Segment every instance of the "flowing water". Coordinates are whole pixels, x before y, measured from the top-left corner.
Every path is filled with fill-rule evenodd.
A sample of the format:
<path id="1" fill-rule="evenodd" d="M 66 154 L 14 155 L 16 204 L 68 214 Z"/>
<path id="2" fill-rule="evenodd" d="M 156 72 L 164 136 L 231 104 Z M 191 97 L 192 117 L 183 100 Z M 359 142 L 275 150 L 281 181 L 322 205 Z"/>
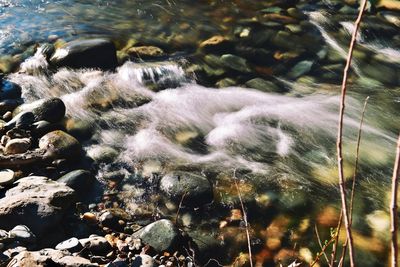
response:
<path id="1" fill-rule="evenodd" d="M 287 8 L 291 4 L 262 1 L 170 1 L 73 1 L 69 0 L 39 1 L 0 1 L 0 52 L 4 55 L 22 55 L 34 44 L 60 39 L 67 41 L 80 38 L 109 37 L 121 48 L 132 38 L 139 42 L 157 45 L 174 55 L 162 61 L 152 62 L 125 62 L 114 73 L 95 70 L 50 70 L 43 56 L 39 52 L 24 62 L 17 73 L 10 74 L 9 78 L 23 87 L 23 99 L 28 103 L 51 96 L 59 97 L 66 103 L 68 116 L 67 127 L 78 124 L 90 129 L 92 135 L 82 143 L 89 156 L 110 152 L 114 155 L 111 160 L 96 164 L 97 178 L 104 182 L 111 173 L 120 172 L 124 181 L 118 194 L 124 208 L 134 213 L 145 202 L 149 211 L 158 216 L 175 217 L 176 209 L 170 208 L 168 200 L 149 203 L 156 192 L 157 175 L 174 170 L 183 170 L 206 175 L 214 185 L 215 202 L 203 209 L 184 210 L 182 217 L 191 219 L 182 223 L 185 230 L 194 235 L 204 232 L 228 246 L 225 256 L 210 254 L 226 264 L 231 263 L 245 248 L 244 241 L 238 237 L 244 228 L 220 227 L 220 222 L 229 217 L 231 208 L 239 208 L 239 201 L 232 181 L 237 175 L 252 229 L 253 243 L 258 259 L 281 247 L 298 252 L 305 262 L 319 250 L 312 226 L 317 222 L 325 240 L 330 228 L 337 223 L 339 204 L 335 145 L 337 130 L 340 76 L 355 15 L 335 15 L 335 5 L 315 1 L 299 5 L 311 30 L 310 47 L 321 41 L 319 53 L 307 52 L 303 56 L 319 68 L 294 80 L 291 72 L 277 71 L 273 73 L 276 83 L 287 91 L 283 94 L 271 93 L 245 87 L 238 77 L 237 85 L 226 88 L 215 88 L 190 65 L 203 63 L 196 49 L 198 43 L 216 34 L 232 36 L 238 31 L 245 35 L 247 29 L 253 30 L 251 19 L 258 16 L 260 10 L 276 6 Z M 380 36 L 375 15 L 370 14 L 359 35 L 347 101 L 344 134 L 345 158 L 345 175 L 350 178 L 353 172 L 358 128 L 364 99 L 370 95 L 363 130 L 354 215 L 355 238 L 360 266 L 384 266 L 388 255 L 388 200 L 396 137 L 399 130 L 400 96 L 398 37 L 389 30 Z M 277 248 L 272 245 L 272 240 L 281 242 Z M 391 23 L 381 21 L 383 30 Z M 271 234 L 274 225 L 280 233 Z M 284 68 L 292 68 L 290 61 Z M 277 49 L 271 45 L 267 50 Z"/>

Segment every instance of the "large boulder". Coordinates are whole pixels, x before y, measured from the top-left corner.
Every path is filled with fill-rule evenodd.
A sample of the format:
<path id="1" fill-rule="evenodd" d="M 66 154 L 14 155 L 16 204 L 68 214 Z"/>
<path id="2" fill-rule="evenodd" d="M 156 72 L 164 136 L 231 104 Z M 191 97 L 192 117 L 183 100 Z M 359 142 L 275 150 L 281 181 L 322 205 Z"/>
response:
<path id="1" fill-rule="evenodd" d="M 117 61 L 116 50 L 115 46 L 111 41 L 104 39 L 92 39 L 88 40 L 78 40 L 70 42 L 66 44 L 62 47 L 56 50 L 56 51 L 50 60 L 51 64 L 59 67 L 82 68 L 98 68 L 107 70 L 113 69 L 118 65 Z"/>
<path id="2" fill-rule="evenodd" d="M 12 229 L 15 225 L 22 224 L 27 226 L 37 235 L 41 235 L 53 227 L 59 224 L 65 211 L 74 201 L 74 191 L 64 184 L 53 181 L 45 177 L 35 176 L 23 178 L 19 180 L 17 186 L 7 191 L 4 198 L 0 199 L 0 229 Z"/>
<path id="3" fill-rule="evenodd" d="M 183 199 L 183 205 L 193 207 L 198 207 L 205 204 L 209 203 L 213 201 L 213 192 L 211 184 L 206 177 L 195 174 L 188 172 L 177 171 L 168 174 L 163 177 L 160 182 L 160 190 L 169 198 L 174 201 L 178 203 Z"/>
<path id="4" fill-rule="evenodd" d="M 169 220 L 163 219 L 152 223 L 148 225 L 131 235 L 135 238 L 140 238 L 145 244 L 149 245 L 158 252 L 169 251 L 176 251 L 174 250 L 178 245 L 181 237 L 178 228 Z"/>
<path id="5" fill-rule="evenodd" d="M 23 251 L 16 255 L 12 260 L 7 266 L 9 267 L 32 266 L 60 266 L 81 267 L 85 267 L 98 266 L 98 264 L 91 263 L 90 260 L 77 256 L 73 256 L 67 251 L 63 250 L 63 251 L 51 249 L 45 249 L 38 251 Z"/>

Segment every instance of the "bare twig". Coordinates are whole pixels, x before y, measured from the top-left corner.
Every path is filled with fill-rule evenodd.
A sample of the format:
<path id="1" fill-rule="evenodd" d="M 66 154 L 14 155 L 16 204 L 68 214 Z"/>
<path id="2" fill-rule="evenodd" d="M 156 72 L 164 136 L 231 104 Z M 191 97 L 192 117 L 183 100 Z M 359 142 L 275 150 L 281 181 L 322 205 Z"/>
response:
<path id="1" fill-rule="evenodd" d="M 323 249 L 323 248 L 320 236 L 319 234 L 317 225 L 315 223 L 315 225 L 314 229 L 316 234 L 319 245 L 321 250 L 328 265 L 331 266 L 327 256 L 325 252 L 326 251 L 322 251 Z"/>
<path id="2" fill-rule="evenodd" d="M 390 211 L 391 219 L 391 251 L 392 267 L 398 267 L 398 242 L 397 233 L 398 229 L 397 200 L 398 184 L 398 180 L 400 173 L 400 133 L 397 144 L 396 154 L 396 158 L 394 166 L 392 181 L 392 191 Z"/>
<path id="3" fill-rule="evenodd" d="M 352 187 L 351 191 L 350 204 L 349 217 L 350 221 L 350 225 L 352 225 L 353 213 L 353 207 L 355 192 L 356 176 L 357 176 L 359 160 L 359 153 L 361 140 L 362 128 L 364 120 L 366 108 L 369 99 L 369 95 L 365 100 L 361 116 L 358 132 L 356 151 L 355 164 L 353 175 Z M 348 241 L 347 237 L 346 240 L 343 246 L 341 257 L 338 266 L 340 267 L 343 265 L 347 249 Z"/>
<path id="4" fill-rule="evenodd" d="M 182 207 L 183 202 L 188 192 L 187 191 L 182 195 L 178 208 L 177 213 L 175 219 L 175 224 L 177 224 L 179 216 L 180 211 Z"/>
<path id="5" fill-rule="evenodd" d="M 241 207 L 243 214 L 243 218 L 245 225 L 246 235 L 247 239 L 249 256 L 250 262 L 250 267 L 253 267 L 252 254 L 251 243 L 249 229 L 247 217 L 247 214 L 245 210 L 242 198 L 240 189 L 238 185 L 236 174 L 236 168 L 233 173 L 233 176 L 239 199 L 241 206 Z"/>
<path id="6" fill-rule="evenodd" d="M 341 210 L 338 222 L 338 226 L 337 224 L 335 235 L 334 242 L 332 250 L 330 265 L 330 266 L 334 266 L 336 260 L 336 256 L 340 232 L 342 224 L 343 216 L 343 214 L 342 210 Z"/>
<path id="7" fill-rule="evenodd" d="M 354 257 L 354 250 L 353 241 L 350 222 L 349 215 L 347 208 L 347 204 L 346 195 L 344 174 L 343 167 L 342 143 L 343 127 L 344 114 L 345 106 L 345 99 L 347 88 L 347 84 L 348 74 L 350 67 L 355 43 L 358 30 L 362 17 L 364 11 L 366 7 L 367 0 L 363 0 L 358 17 L 355 23 L 354 31 L 352 34 L 348 55 L 343 75 L 343 80 L 341 90 L 340 110 L 338 127 L 337 146 L 338 171 L 339 175 L 339 182 L 341 198 L 343 216 L 347 235 L 349 246 L 350 266 L 353 267 L 355 266 Z"/>

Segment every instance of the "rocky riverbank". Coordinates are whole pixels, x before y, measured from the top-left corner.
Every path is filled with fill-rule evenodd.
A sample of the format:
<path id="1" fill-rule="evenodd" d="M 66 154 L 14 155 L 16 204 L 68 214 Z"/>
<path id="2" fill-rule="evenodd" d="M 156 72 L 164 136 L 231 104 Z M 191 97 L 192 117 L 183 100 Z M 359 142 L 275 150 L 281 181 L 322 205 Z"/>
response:
<path id="1" fill-rule="evenodd" d="M 159 29 L 111 41 L 105 37 L 68 41 L 51 34 L 45 42 L 28 46 L 24 51 L 1 57 L 0 126 L 0 266 L 184 266 L 233 264 L 238 267 L 249 263 L 239 192 L 244 201 L 251 227 L 251 242 L 256 262 L 262 266 L 288 265 L 296 260 L 309 264 L 318 245 L 313 235 L 313 222 L 324 228 L 322 235 L 329 238 L 329 229 L 336 226 L 339 213 L 337 206 L 324 200 L 337 194 L 332 177 L 336 178 L 334 156 L 335 99 L 328 97 L 303 97 L 320 90 L 333 91 L 340 81 L 351 24 L 357 12 L 357 1 L 329 1 L 329 5 L 316 1 L 291 1 L 253 5 L 233 19 L 231 10 L 217 9 L 218 3 L 210 0 L 211 12 L 206 14 L 221 24 L 218 29 L 200 25 L 201 29 L 180 21 L 172 33 Z M 368 86 L 368 93 L 380 98 L 382 93 L 374 88 L 388 88 L 396 95 L 400 82 L 395 50 L 382 51 L 373 41 L 387 42 L 394 48 L 398 48 L 398 6 L 388 0 L 366 13 L 351 79 L 354 86 Z M 380 201 L 370 201 L 357 209 L 355 232 L 357 246 L 366 266 L 373 266 L 387 254 L 386 237 L 379 222 L 387 218 Z M 366 152 L 368 181 L 360 181 L 361 188 L 382 187 L 382 182 L 373 178 L 384 173 L 389 161 L 390 133 L 368 128 L 366 140 L 382 139 L 381 154 Z M 399 126 L 390 117 L 377 120 L 391 131 Z M 397 104 L 391 99 L 385 108 L 396 114 Z M 162 93 L 164 89 L 183 86 L 180 90 Z M 195 82 L 216 88 L 191 87 Z M 350 132 L 358 120 L 350 116 Z M 357 111 L 357 101 L 352 100 L 351 111 Z M 227 88 L 233 86 L 255 89 Z M 302 96 L 298 99 L 283 95 Z M 232 180 L 237 179 L 238 189 Z M 163 18 L 168 21 L 168 11 Z"/>

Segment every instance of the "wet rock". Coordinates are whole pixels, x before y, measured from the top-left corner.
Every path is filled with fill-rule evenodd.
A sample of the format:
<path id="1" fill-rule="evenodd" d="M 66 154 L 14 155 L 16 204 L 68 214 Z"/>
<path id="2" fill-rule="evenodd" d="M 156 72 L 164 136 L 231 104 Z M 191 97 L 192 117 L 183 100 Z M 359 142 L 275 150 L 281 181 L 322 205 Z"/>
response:
<path id="1" fill-rule="evenodd" d="M 90 185 L 94 182 L 95 179 L 93 175 L 89 171 L 85 170 L 74 170 L 64 175 L 57 180 L 57 182 L 61 182 L 66 184 L 69 187 L 73 189 L 79 193 L 83 193 L 90 189 Z"/>
<path id="2" fill-rule="evenodd" d="M 184 195 L 183 205 L 186 206 L 196 207 L 212 202 L 213 198 L 213 193 L 211 183 L 205 177 L 187 172 L 174 172 L 166 175 L 161 179 L 160 184 L 160 190 L 170 198 L 179 203 Z"/>
<path id="3" fill-rule="evenodd" d="M 55 47 L 54 45 L 49 43 L 44 43 L 46 44 L 41 45 L 38 49 L 39 52 L 45 56 L 46 60 L 50 60 L 55 51 Z"/>
<path id="4" fill-rule="evenodd" d="M 0 83 L 0 98 L 1 100 L 6 99 L 19 99 L 21 96 L 21 87 L 18 85 L 10 81 L 6 80 L 1 80 Z"/>
<path id="5" fill-rule="evenodd" d="M 34 121 L 34 117 L 33 113 L 29 112 L 24 112 L 17 114 L 14 118 L 5 124 L 4 127 L 7 131 L 8 130 L 14 127 L 22 129 L 29 129 Z"/>
<path id="6" fill-rule="evenodd" d="M 208 231 L 194 230 L 187 233 L 192 239 L 195 244 L 195 248 L 198 252 L 197 254 L 200 260 L 206 263 L 211 257 L 215 257 L 219 260 L 225 260 L 224 256 L 225 252 L 223 251 L 223 247 L 220 241 Z"/>
<path id="7" fill-rule="evenodd" d="M 51 123 L 55 123 L 58 122 L 64 118 L 66 110 L 65 104 L 64 103 L 61 99 L 57 98 L 51 98 L 44 101 L 37 107 L 32 110 L 33 115 L 34 113 L 35 121 L 47 121 Z"/>
<path id="8" fill-rule="evenodd" d="M 6 229 L 10 229 L 17 224 L 23 224 L 33 231 L 37 236 L 49 231 L 50 228 L 58 225 L 65 211 L 74 201 L 74 191 L 65 185 L 51 180 L 45 177 L 32 176 L 18 180 L 17 186 L 7 191 L 4 198 L 0 199 L 0 228 Z"/>
<path id="9" fill-rule="evenodd" d="M 5 169 L 0 171 L 0 186 L 4 186 L 9 185 L 14 182 L 14 179 L 15 175 L 14 171 L 13 171 L 9 169 Z"/>
<path id="10" fill-rule="evenodd" d="M 91 68 L 110 69 L 114 69 L 117 65 L 116 49 L 114 44 L 111 41 L 103 39 L 92 39 L 88 40 L 78 40 L 67 43 L 60 48 L 58 48 L 50 60 L 51 64 L 52 64 L 58 67 L 83 68 Z"/>
<path id="11" fill-rule="evenodd" d="M 216 52 L 225 51 L 231 47 L 233 45 L 232 44 L 229 39 L 219 35 L 216 35 L 200 43 L 199 48 L 207 52 Z"/>
<path id="12" fill-rule="evenodd" d="M 49 158 L 63 158 L 72 159 L 80 156 L 82 152 L 80 143 L 72 136 L 60 130 L 56 130 L 46 134 L 39 141 L 39 148 L 46 150 L 45 156 Z"/>
<path id="13" fill-rule="evenodd" d="M 0 102 L 0 114 L 3 114 L 9 111 L 11 111 L 12 112 L 15 108 L 23 103 L 23 100 L 21 99 L 6 99 Z"/>
<path id="14" fill-rule="evenodd" d="M 140 46 L 136 47 L 133 47 L 128 50 L 128 54 L 132 57 L 142 59 L 152 59 L 163 56 L 165 55 L 164 51 L 160 48 L 153 46 Z"/>
<path id="15" fill-rule="evenodd" d="M 398 75 L 396 71 L 396 68 L 388 64 L 385 64 L 380 62 L 376 60 L 372 60 L 369 64 L 366 64 L 362 66 L 362 71 L 366 76 L 380 82 L 384 84 L 396 85 L 399 84 Z"/>
<path id="16" fill-rule="evenodd" d="M 48 133 L 56 130 L 60 130 L 61 126 L 57 124 L 51 123 L 47 121 L 41 120 L 42 121 L 38 121 L 32 124 L 32 133 L 33 133 L 35 137 L 41 137 L 44 135 Z"/>
<path id="17" fill-rule="evenodd" d="M 81 239 L 79 241 L 82 245 L 82 246 L 86 248 L 90 251 L 95 254 L 99 254 L 104 255 L 108 253 L 110 251 L 111 247 L 107 239 L 101 236 L 96 235 L 92 235 L 87 238 Z"/>
<path id="18" fill-rule="evenodd" d="M 237 84 L 238 83 L 234 80 L 230 78 L 225 78 L 220 80 L 216 83 L 216 87 L 219 88 L 223 88 L 233 86 Z"/>
<path id="19" fill-rule="evenodd" d="M 221 56 L 221 63 L 222 63 L 224 67 L 240 72 L 244 73 L 248 73 L 252 71 L 251 70 L 247 63 L 246 59 L 230 54 L 226 54 Z"/>
<path id="20" fill-rule="evenodd" d="M 13 229 L 9 231 L 9 236 L 14 239 L 24 244 L 34 244 L 36 241 L 36 237 L 26 225 L 18 225 L 13 228 Z"/>
<path id="21" fill-rule="evenodd" d="M 74 237 L 67 240 L 60 242 L 55 248 L 55 249 L 60 250 L 66 250 L 72 253 L 80 251 L 83 248 L 81 244 L 77 238 Z"/>
<path id="22" fill-rule="evenodd" d="M 288 74 L 288 77 L 292 79 L 296 79 L 310 72 L 314 62 L 306 60 L 298 63 L 292 68 Z"/>
<path id="23" fill-rule="evenodd" d="M 180 236 L 179 232 L 177 228 L 170 220 L 163 219 L 150 224 L 131 235 L 135 238 L 140 238 L 144 243 L 149 245 L 157 251 L 159 252 L 166 251 L 174 251 L 174 248 L 179 244 Z"/>
<path id="24" fill-rule="evenodd" d="M 246 86 L 265 92 L 283 92 L 286 90 L 283 90 L 273 83 L 273 82 L 265 80 L 261 78 L 255 78 L 246 82 Z"/>
<path id="25" fill-rule="evenodd" d="M 12 261 L 8 265 L 8 267 L 33 266 L 59 266 L 82 267 L 86 267 L 99 266 L 96 264 L 92 264 L 89 260 L 82 257 L 76 256 L 72 256 L 69 252 L 65 251 L 61 251 L 52 249 L 44 249 L 39 251 L 24 251 L 15 256 Z"/>
<path id="26" fill-rule="evenodd" d="M 31 144 L 31 140 L 28 138 L 15 138 L 17 139 L 12 139 L 9 141 L 7 143 L 5 147 L 5 153 L 8 154 L 18 154 L 25 153 L 30 148 Z"/>
<path id="27" fill-rule="evenodd" d="M 99 219 L 99 223 L 100 221 L 101 225 L 112 229 L 122 229 L 123 227 L 124 226 L 120 224 L 120 221 L 128 221 L 132 218 L 131 217 L 128 213 L 121 209 L 117 208 L 111 208 L 109 209 L 104 210 L 104 212 L 100 215 Z"/>
<path id="28" fill-rule="evenodd" d="M 118 155 L 118 151 L 111 147 L 101 145 L 103 146 L 94 146 L 90 148 L 87 152 L 88 156 L 92 158 L 95 162 L 96 163 L 110 163 L 114 161 Z"/>
<path id="29" fill-rule="evenodd" d="M 131 267 L 152 267 L 155 265 L 154 260 L 151 256 L 147 255 L 139 255 L 137 256 L 136 256 L 131 265 Z"/>

